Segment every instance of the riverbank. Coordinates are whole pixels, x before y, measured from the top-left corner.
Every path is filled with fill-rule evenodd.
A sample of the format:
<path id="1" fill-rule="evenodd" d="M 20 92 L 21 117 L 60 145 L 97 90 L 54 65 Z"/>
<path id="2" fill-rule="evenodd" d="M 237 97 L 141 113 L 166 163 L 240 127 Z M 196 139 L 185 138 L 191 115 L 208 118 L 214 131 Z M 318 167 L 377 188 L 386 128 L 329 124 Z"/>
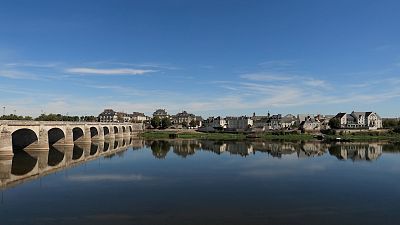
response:
<path id="1" fill-rule="evenodd" d="M 252 140 L 256 139 L 267 140 L 295 141 L 305 141 L 316 140 L 337 141 L 337 140 L 346 141 L 400 141 L 400 134 L 392 133 L 382 133 L 378 135 L 374 133 L 357 134 L 327 135 L 322 136 L 313 134 L 289 133 L 274 133 L 270 132 L 260 133 L 227 133 L 223 132 L 209 133 L 198 132 L 194 130 L 148 130 L 139 135 L 144 138 L 159 139 L 177 138 L 186 139 L 197 139 L 220 140 L 246 140 L 244 139 Z"/>

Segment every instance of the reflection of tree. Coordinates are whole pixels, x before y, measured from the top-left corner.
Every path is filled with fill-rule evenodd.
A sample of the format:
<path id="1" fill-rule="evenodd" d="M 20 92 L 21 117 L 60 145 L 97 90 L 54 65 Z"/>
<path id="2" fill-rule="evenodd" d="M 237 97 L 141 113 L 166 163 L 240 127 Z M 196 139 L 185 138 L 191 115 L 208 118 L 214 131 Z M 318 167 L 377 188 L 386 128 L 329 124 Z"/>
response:
<path id="1" fill-rule="evenodd" d="M 345 158 L 343 155 L 343 151 L 342 153 L 341 148 L 339 145 L 332 145 L 329 147 L 329 151 L 330 155 L 336 156 L 339 160 L 344 160 L 347 156 L 347 154 Z"/>
<path id="2" fill-rule="evenodd" d="M 168 141 L 161 140 L 159 141 L 154 141 L 152 142 L 150 148 L 151 146 L 152 153 L 156 158 L 163 159 L 165 158 L 167 154 L 170 149 L 171 145 Z"/>

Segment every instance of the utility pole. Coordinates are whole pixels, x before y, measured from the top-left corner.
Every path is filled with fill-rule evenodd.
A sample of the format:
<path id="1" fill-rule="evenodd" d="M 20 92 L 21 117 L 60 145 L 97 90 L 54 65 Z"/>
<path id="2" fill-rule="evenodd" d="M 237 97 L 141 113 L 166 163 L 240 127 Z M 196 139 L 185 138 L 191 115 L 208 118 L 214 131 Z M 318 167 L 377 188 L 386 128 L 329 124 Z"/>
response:
<path id="1" fill-rule="evenodd" d="M 3 116 L 5 116 L 5 111 L 6 107 L 4 105 L 3 107 Z"/>

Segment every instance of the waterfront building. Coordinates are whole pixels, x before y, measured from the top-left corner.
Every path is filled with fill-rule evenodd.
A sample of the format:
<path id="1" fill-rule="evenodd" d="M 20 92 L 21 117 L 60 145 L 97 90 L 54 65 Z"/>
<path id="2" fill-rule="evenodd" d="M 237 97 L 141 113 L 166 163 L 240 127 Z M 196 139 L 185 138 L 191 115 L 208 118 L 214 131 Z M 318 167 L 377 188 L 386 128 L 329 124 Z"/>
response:
<path id="1" fill-rule="evenodd" d="M 377 113 L 373 112 L 354 112 L 354 110 L 351 114 L 343 113 L 339 113 L 334 117 L 337 118 L 340 122 L 340 124 L 341 128 L 360 129 L 378 129 L 383 127 L 382 124 L 382 120 L 380 116 Z"/>

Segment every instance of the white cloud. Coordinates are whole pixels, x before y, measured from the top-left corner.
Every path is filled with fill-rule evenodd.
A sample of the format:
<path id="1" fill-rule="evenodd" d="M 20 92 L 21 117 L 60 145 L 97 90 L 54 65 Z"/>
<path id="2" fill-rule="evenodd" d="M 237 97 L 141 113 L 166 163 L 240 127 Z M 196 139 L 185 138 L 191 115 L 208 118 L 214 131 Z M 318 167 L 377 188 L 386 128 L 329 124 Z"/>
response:
<path id="1" fill-rule="evenodd" d="M 66 72 L 71 73 L 83 74 L 100 75 L 142 75 L 147 73 L 156 72 L 156 70 L 135 69 L 124 68 L 108 69 L 88 68 L 80 67 L 76 67 L 78 68 L 70 68 L 66 69 Z"/>

